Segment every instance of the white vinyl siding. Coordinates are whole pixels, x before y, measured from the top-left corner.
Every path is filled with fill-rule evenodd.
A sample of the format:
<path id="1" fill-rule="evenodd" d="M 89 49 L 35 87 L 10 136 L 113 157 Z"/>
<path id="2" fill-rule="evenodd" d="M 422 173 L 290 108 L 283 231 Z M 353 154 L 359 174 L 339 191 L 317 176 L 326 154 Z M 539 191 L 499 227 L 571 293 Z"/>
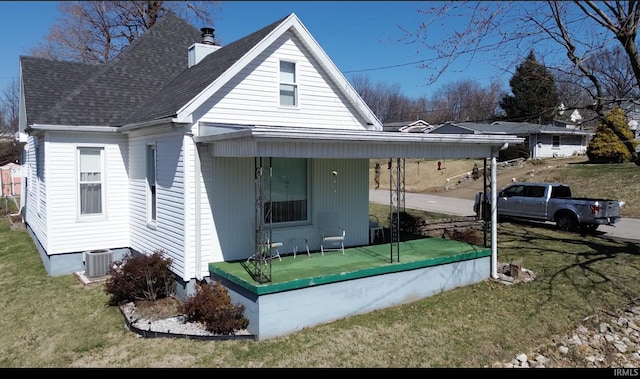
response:
<path id="1" fill-rule="evenodd" d="M 43 142 L 45 138 L 44 135 L 39 137 L 29 136 L 27 139 L 27 150 L 25 156 L 25 164 L 28 168 L 28 175 L 26 178 L 26 183 L 25 206 L 24 219 L 44 249 L 48 249 L 48 241 L 47 236 L 49 235 L 47 227 L 45 193 L 44 170 L 42 167 L 44 165 L 43 154 L 39 152 L 45 147 Z M 43 173 L 39 176 L 40 171 Z"/>
<path id="2" fill-rule="evenodd" d="M 245 259 L 253 254 L 254 244 L 256 203 L 254 177 L 254 158 L 208 158 L 202 160 L 202 168 L 205 191 L 202 192 L 201 209 L 211 211 L 211 225 L 203 226 L 203 236 L 211 232 L 212 239 L 209 251 L 203 242 L 203 259 L 208 259 L 208 262 L 215 262 Z M 202 218 L 206 222 L 206 217 L 203 213 Z"/>
<path id="3" fill-rule="evenodd" d="M 562 135 L 540 134 L 535 138 L 531 138 L 532 141 L 536 141 L 535 148 L 535 158 L 556 157 L 566 157 L 585 154 L 586 152 L 587 141 L 585 136 L 577 135 Z"/>
<path id="4" fill-rule="evenodd" d="M 273 224 L 273 237 L 284 245 L 280 252 L 284 254 L 292 253 L 294 241 L 306 237 L 310 250 L 319 250 L 320 232 L 317 225 L 317 217 L 320 212 L 332 211 L 337 213 L 337 221 L 347 230 L 346 246 L 364 245 L 368 244 L 368 159 L 309 159 L 308 163 L 310 180 L 309 222 L 303 225 Z M 256 195 L 254 185 L 254 158 L 225 158 L 215 157 L 211 159 L 211 168 L 205 167 L 209 164 L 202 164 L 206 185 L 206 194 L 202 194 L 202 209 L 211 209 L 213 219 L 212 250 L 207 250 L 203 242 L 203 258 L 211 262 L 229 261 L 245 259 L 253 254 L 255 247 L 254 243 Z M 203 236 L 209 232 L 208 225 L 203 227 Z M 339 175 L 332 175 L 334 170 Z"/>
<path id="5" fill-rule="evenodd" d="M 129 134 L 129 145 L 130 163 L 129 167 L 130 231 L 131 248 L 141 253 L 150 254 L 156 251 L 162 251 L 166 257 L 172 259 L 172 270 L 183 278 L 186 252 L 185 200 L 183 140 L 185 134 L 181 131 L 168 131 L 164 129 L 155 128 Z M 147 149 L 148 145 L 154 145 L 156 149 L 156 219 L 155 226 L 151 227 L 148 223 L 148 212 Z"/>
<path id="6" fill-rule="evenodd" d="M 84 215 L 102 215 L 103 211 L 104 196 L 103 187 L 103 147 L 96 148 L 78 147 L 78 185 L 80 218 Z"/>
<path id="7" fill-rule="evenodd" d="M 195 112 L 194 116 L 198 121 L 258 125 L 307 127 L 312 128 L 366 129 L 366 121 L 361 118 L 324 71 L 319 63 L 291 32 L 282 36 L 243 69 Z M 298 91 L 298 107 L 281 107 L 280 103 L 278 74 L 281 61 L 295 62 Z"/>
<path id="8" fill-rule="evenodd" d="M 47 132 L 45 172 L 48 178 L 46 197 L 47 228 L 48 232 L 47 251 L 48 255 L 92 250 L 125 247 L 129 246 L 128 211 L 128 185 L 126 163 L 128 161 L 126 135 L 102 134 Z M 102 214 L 98 218 L 81 215 L 80 205 L 79 166 L 78 155 L 81 148 L 97 149 L 102 151 Z"/>

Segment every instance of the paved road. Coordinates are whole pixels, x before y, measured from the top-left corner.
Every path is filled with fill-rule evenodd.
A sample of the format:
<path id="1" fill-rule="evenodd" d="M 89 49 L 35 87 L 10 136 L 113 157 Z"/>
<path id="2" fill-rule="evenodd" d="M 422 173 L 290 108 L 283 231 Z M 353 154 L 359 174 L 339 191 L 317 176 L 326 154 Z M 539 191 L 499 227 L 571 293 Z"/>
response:
<path id="1" fill-rule="evenodd" d="M 408 208 L 454 215 L 459 216 L 474 216 L 473 207 L 474 201 L 463 199 L 425 194 L 405 193 L 405 206 Z M 597 232 L 602 232 L 609 237 L 622 239 L 636 242 L 640 241 L 640 219 L 632 218 L 622 218 L 613 226 L 600 226 Z M 390 196 L 388 191 L 370 189 L 369 198 L 371 202 L 385 204 L 389 204 Z"/>

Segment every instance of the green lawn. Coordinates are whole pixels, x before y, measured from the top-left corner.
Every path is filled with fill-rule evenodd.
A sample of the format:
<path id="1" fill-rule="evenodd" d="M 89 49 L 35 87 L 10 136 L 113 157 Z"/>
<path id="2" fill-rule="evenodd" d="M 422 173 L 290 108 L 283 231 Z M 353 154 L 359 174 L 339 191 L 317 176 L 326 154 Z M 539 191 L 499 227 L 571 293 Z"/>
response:
<path id="1" fill-rule="evenodd" d="M 140 368 L 163 367 L 195 368 L 344 367 L 484 367 L 496 362 L 509 362 L 516 354 L 533 351 L 559 337 L 568 338 L 585 317 L 622 307 L 640 294 L 640 245 L 599 236 L 587 236 L 557 231 L 552 227 L 504 223 L 498 225 L 498 262 L 521 261 L 523 266 L 536 274 L 536 281 L 509 286 L 491 280 L 455 289 L 402 305 L 340 320 L 285 336 L 264 341 L 199 341 L 179 339 L 143 339 L 125 329 L 119 309 L 108 305 L 109 297 L 99 284 L 84 286 L 72 275 L 48 277 L 39 255 L 26 231 L 10 229 L 7 218 L 3 217 L 0 221 L 0 305 L 4 313 L 0 321 L 0 367 L 10 368 L 45 367 L 121 367 Z M 640 168 L 624 164 L 628 170 L 600 167 L 601 175 L 582 176 L 568 168 L 563 174 L 572 186 L 594 196 L 606 193 L 634 204 L 640 203 L 637 180 Z M 607 176 L 615 170 L 617 177 Z"/>

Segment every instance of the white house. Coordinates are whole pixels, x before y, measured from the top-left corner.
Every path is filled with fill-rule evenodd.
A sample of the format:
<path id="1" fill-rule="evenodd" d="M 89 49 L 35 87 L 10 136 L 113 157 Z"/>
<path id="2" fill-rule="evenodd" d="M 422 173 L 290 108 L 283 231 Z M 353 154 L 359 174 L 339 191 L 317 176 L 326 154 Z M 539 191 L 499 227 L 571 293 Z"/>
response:
<path id="1" fill-rule="evenodd" d="M 576 129 L 551 125 L 542 125 L 523 122 L 509 122 L 497 121 L 492 123 L 446 123 L 438 126 L 428 131 L 429 133 L 444 134 L 506 135 L 511 135 L 523 138 L 522 145 L 528 149 L 530 158 L 566 157 L 586 154 L 586 150 L 593 133 Z"/>
<path id="2" fill-rule="evenodd" d="M 226 46 L 213 45 L 213 29 L 198 30 L 175 15 L 168 14 L 105 66 L 21 56 L 20 139 L 26 143 L 23 163 L 29 167 L 22 199 L 24 220 L 50 276 L 83 271 L 86 253 L 107 251 L 115 257 L 130 252 L 147 254 L 161 249 L 173 260 L 172 270 L 179 276 L 178 296 L 192 292 L 196 280 L 209 278 L 208 263 L 247 259 L 257 247 L 264 206 L 272 210 L 273 225 L 284 239 L 305 238 L 313 248 L 319 245 L 318 215 L 331 210 L 347 230 L 345 246 L 368 245 L 368 158 L 379 157 L 440 159 L 494 157 L 504 145 L 523 141 L 511 135 L 442 135 L 418 133 L 384 133 L 382 125 L 296 16 L 291 14 Z M 263 193 L 263 175 L 271 170 L 271 191 Z M 294 247 L 285 245 L 282 254 Z"/>

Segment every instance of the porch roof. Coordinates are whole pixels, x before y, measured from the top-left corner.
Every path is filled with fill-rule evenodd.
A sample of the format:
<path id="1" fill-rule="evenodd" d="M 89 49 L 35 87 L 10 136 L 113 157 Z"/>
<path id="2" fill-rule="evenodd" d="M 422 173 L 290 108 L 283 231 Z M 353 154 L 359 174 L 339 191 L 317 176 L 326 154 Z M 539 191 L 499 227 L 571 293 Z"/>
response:
<path id="1" fill-rule="evenodd" d="M 381 157 L 404 158 L 443 159 L 486 158 L 510 144 L 522 143 L 524 139 L 513 135 L 489 135 L 418 133 L 404 133 L 351 129 L 330 129 L 250 125 L 229 125 L 200 123 L 199 132 L 193 139 L 198 143 L 208 145 L 210 154 L 219 157 L 261 157 L 336 158 L 377 158 Z"/>

